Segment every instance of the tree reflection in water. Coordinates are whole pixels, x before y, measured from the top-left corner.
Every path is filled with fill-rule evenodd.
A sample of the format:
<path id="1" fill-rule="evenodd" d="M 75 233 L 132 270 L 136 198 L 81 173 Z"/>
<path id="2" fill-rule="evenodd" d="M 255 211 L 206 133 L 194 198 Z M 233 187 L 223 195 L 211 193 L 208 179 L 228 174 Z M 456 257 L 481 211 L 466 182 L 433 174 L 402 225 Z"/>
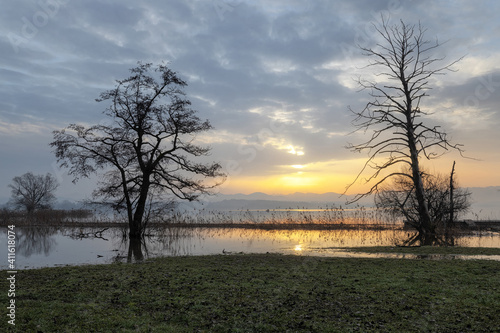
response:
<path id="1" fill-rule="evenodd" d="M 20 227 L 16 228 L 17 245 L 16 252 L 27 258 L 34 254 L 39 254 L 43 253 L 47 257 L 55 247 L 57 243 L 53 236 L 57 233 L 58 229 L 57 227 L 43 226 L 38 227 Z"/>
<path id="2" fill-rule="evenodd" d="M 434 233 L 430 234 L 422 233 L 416 231 L 408 233 L 406 239 L 403 239 L 400 243 L 396 243 L 396 245 L 409 247 L 414 246 L 455 246 L 455 235 L 448 233 L 438 234 Z"/>
<path id="3" fill-rule="evenodd" d="M 140 261 L 144 260 L 144 255 L 142 250 L 143 246 L 147 254 L 147 249 L 146 244 L 143 239 L 129 239 L 128 253 L 127 258 L 127 262 L 130 263 L 134 261 Z"/>
<path id="4" fill-rule="evenodd" d="M 370 228 L 366 226 L 357 228 L 338 228 L 329 230 L 287 229 L 276 229 L 204 227 L 176 227 L 160 226 L 150 229 L 142 240 L 130 240 L 127 236 L 127 232 L 118 227 L 102 228 L 79 228 L 39 227 L 16 228 L 17 239 L 17 252 L 21 263 L 23 257 L 32 259 L 24 261 L 28 268 L 68 264 L 126 262 L 135 262 L 158 256 L 176 256 L 233 253 L 262 253 L 269 252 L 304 255 L 335 255 L 333 250 L 367 246 L 398 246 L 447 245 L 481 247 L 500 247 L 500 234 L 495 232 L 469 233 L 459 233 L 447 236 L 439 235 L 423 236 L 412 230 L 405 230 L 401 227 L 387 228 Z M 6 231 L 0 229 L 0 237 L 6 240 Z M 44 257 L 36 256 L 44 253 Z"/>
<path id="5" fill-rule="evenodd" d="M 141 261 L 150 257 L 161 255 L 168 255 L 175 256 L 192 254 L 192 247 L 195 242 L 204 238 L 204 233 L 198 228 L 185 228 L 160 226 L 150 227 L 148 231 L 142 239 L 130 239 L 126 231 L 121 233 L 121 237 L 114 237 L 115 240 L 119 239 L 116 252 L 118 252 L 114 258 L 115 262 L 125 261 L 129 263 L 134 262 Z M 153 248 L 153 251 L 148 250 Z"/>

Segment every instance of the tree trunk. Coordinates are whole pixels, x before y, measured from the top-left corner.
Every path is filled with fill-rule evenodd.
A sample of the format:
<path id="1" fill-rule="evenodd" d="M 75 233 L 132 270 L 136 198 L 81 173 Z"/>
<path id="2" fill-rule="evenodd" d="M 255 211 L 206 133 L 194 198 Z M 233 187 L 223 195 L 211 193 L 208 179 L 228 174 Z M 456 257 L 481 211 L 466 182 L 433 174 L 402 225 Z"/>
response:
<path id="1" fill-rule="evenodd" d="M 455 162 L 454 160 L 450 177 L 450 186 L 449 184 L 450 190 L 450 208 L 449 219 L 449 223 L 450 227 L 453 223 L 454 221 L 454 183 L 453 179 L 455 167 Z M 445 226 L 445 231 L 446 229 L 446 224 Z"/>
<path id="2" fill-rule="evenodd" d="M 125 171 L 123 168 L 119 168 L 120 173 L 122 181 L 123 191 L 127 210 L 127 214 L 129 226 L 129 235 L 131 238 L 135 238 L 135 234 L 140 233 L 140 230 L 137 230 L 136 224 L 134 222 L 134 216 L 132 203 L 130 199 L 129 192 L 126 179 Z"/>
<path id="3" fill-rule="evenodd" d="M 141 239 L 144 231 L 143 220 L 150 184 L 149 175 L 145 175 L 143 178 L 143 181 L 139 197 L 136 208 L 134 213 L 133 218 L 130 224 L 130 228 L 129 237 L 132 239 Z"/>
<path id="4" fill-rule="evenodd" d="M 134 214 L 134 217 L 129 222 L 129 235 L 130 239 L 140 239 L 142 236 L 142 230 L 141 221 L 137 222 L 136 218 L 136 214 Z"/>
<path id="5" fill-rule="evenodd" d="M 420 219 L 419 224 L 420 229 L 419 231 L 425 234 L 433 233 L 432 223 L 430 215 L 425 197 L 425 191 L 420 170 L 417 149 L 413 137 L 412 133 L 409 133 L 409 144 L 411 160 L 412 173 L 412 177 L 415 188 L 415 193 L 418 205 L 418 210 Z"/>
<path id="6" fill-rule="evenodd" d="M 419 232 L 426 234 L 432 233 L 432 224 L 425 196 L 425 191 L 420 170 L 417 146 L 413 125 L 412 114 L 412 103 L 408 91 L 407 94 L 407 108 L 406 112 L 408 147 L 409 145 L 411 163 L 412 175 L 418 207 L 419 217 Z M 406 92 L 407 91 L 407 87 L 406 83 L 403 83 Z"/>
<path id="7" fill-rule="evenodd" d="M 428 234 L 433 232 L 432 227 L 432 223 L 425 196 L 425 191 L 419 165 L 419 159 L 417 145 L 417 141 L 414 130 L 413 107 L 412 103 L 413 101 L 411 93 L 408 87 L 408 83 L 405 77 L 404 68 L 401 64 L 400 71 L 400 77 L 406 97 L 406 108 L 405 112 L 406 122 L 406 127 L 408 142 L 408 146 L 410 151 L 410 155 L 412 172 L 412 177 L 415 188 L 415 192 L 418 205 L 420 232 L 424 234 Z M 400 62 L 404 64 L 404 55 Z"/>

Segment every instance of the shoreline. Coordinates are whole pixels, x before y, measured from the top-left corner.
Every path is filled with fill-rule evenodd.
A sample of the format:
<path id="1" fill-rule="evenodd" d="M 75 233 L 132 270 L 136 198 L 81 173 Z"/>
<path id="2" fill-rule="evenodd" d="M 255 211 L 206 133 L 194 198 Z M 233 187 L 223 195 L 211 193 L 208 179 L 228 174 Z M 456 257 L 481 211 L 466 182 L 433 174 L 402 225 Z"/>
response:
<path id="1" fill-rule="evenodd" d="M 352 230 L 361 229 L 372 230 L 401 229 L 410 231 L 415 229 L 407 226 L 400 222 L 380 223 L 286 223 L 257 223 L 253 222 L 225 223 L 212 223 L 208 222 L 204 223 L 173 223 L 164 222 L 160 223 L 149 223 L 147 229 L 160 228 L 231 228 L 252 229 L 275 230 L 343 230 Z M 13 224 L 19 227 L 56 227 L 79 228 L 108 228 L 112 227 L 121 228 L 128 228 L 128 223 L 124 222 L 81 221 L 51 222 L 44 222 L 8 221 L 10 222 L 0 224 L 0 227 L 6 227 Z M 478 231 L 487 231 L 500 232 L 500 220 L 479 220 L 475 221 L 469 220 L 455 221 L 450 231 L 455 232 Z"/>

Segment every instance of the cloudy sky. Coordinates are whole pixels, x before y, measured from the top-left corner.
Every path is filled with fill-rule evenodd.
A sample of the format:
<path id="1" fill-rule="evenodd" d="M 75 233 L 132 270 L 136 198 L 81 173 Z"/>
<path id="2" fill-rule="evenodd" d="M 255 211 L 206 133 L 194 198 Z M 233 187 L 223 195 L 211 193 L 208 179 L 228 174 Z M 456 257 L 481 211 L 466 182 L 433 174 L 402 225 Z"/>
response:
<path id="1" fill-rule="evenodd" d="M 466 155 L 476 159 L 465 159 L 453 151 L 438 160 L 423 163 L 430 171 L 448 173 L 455 159 L 461 186 L 500 186 L 500 130 L 500 92 L 500 5 L 499 1 L 363 0 L 356 1 L 256 0 L 158 0 L 144 1 L 122 0 L 18 0 L 3 2 L 0 14 L 0 141 L 0 203 L 11 195 L 7 186 L 14 177 L 27 172 L 56 174 L 61 184 L 57 197 L 80 199 L 90 195 L 92 180 L 72 184 L 71 179 L 57 164 L 49 146 L 53 131 L 72 123 L 95 124 L 103 121 L 104 104 L 95 102 L 101 91 L 113 88 L 116 79 L 126 78 L 138 61 L 158 63 L 164 61 L 188 82 L 187 93 L 200 117 L 209 119 L 216 130 L 198 139 L 213 146 L 211 158 L 221 162 L 230 177 L 220 189 L 222 193 L 248 193 L 259 191 L 271 194 L 284 194 L 296 192 L 343 192 L 363 165 L 367 155 L 353 153 L 344 147 L 350 142 L 358 143 L 367 138 L 363 133 L 352 134 L 352 116 L 347 107 L 360 110 L 368 99 L 366 92 L 360 92 L 354 80 L 359 75 L 363 75 L 368 60 L 356 46 L 374 46 L 379 39 L 372 27 L 383 15 L 395 24 L 401 19 L 410 24 L 421 23 L 427 30 L 427 39 L 444 42 L 434 55 L 450 62 L 465 56 L 454 68 L 458 70 L 433 79 L 430 95 L 420 107 L 432 113 L 428 121 L 442 126 L 455 142 L 465 144 Z"/>

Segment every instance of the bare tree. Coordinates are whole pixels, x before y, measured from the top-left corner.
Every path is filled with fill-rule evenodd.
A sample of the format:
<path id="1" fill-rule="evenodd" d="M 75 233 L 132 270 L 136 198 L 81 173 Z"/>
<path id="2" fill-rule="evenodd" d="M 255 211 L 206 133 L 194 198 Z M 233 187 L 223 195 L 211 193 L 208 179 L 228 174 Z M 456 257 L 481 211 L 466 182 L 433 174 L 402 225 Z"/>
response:
<path id="1" fill-rule="evenodd" d="M 9 203 L 18 209 L 25 209 L 28 213 L 32 213 L 38 209 L 50 209 L 55 199 L 54 192 L 59 185 L 54 176 L 48 173 L 45 176 L 41 175 L 34 175 L 31 171 L 20 176 L 13 178 L 12 182 L 9 186 L 12 197 Z"/>
<path id="2" fill-rule="evenodd" d="M 54 132 L 54 140 L 51 144 L 61 165 L 68 168 L 75 181 L 82 177 L 86 177 L 99 170 L 103 170 L 103 177 L 98 188 L 93 192 L 94 196 L 114 205 L 116 209 L 125 209 L 128 217 L 130 238 L 139 239 L 143 234 L 150 214 L 163 201 L 171 202 L 168 196 L 191 201 L 220 183 L 217 179 L 224 176 L 218 163 L 193 162 L 193 158 L 209 155 L 210 148 L 192 144 L 196 134 L 213 129 L 208 120 L 202 121 L 190 107 L 190 103 L 182 88 L 188 85 L 163 63 L 153 69 L 151 64 L 140 64 L 131 70 L 131 76 L 123 80 L 118 80 L 116 88 L 102 93 L 97 102 L 110 101 L 112 105 L 103 112 L 113 123 L 109 125 L 98 124 L 87 128 L 81 125 L 72 124 L 66 129 Z"/>
<path id="3" fill-rule="evenodd" d="M 357 196 L 355 200 L 378 191 L 381 184 L 395 176 L 409 177 L 413 185 L 415 197 L 418 204 L 419 230 L 425 233 L 433 233 L 432 218 L 427 204 L 420 163 L 420 158 L 432 159 L 441 156 L 443 152 L 451 148 L 462 152 L 460 145 L 450 143 L 445 132 L 438 126 L 429 125 L 422 119 L 430 113 L 421 109 L 422 100 L 430 89 L 431 78 L 435 76 L 445 74 L 458 60 L 444 66 L 437 64 L 445 58 L 432 57 L 432 52 L 441 45 L 438 41 L 430 42 L 423 37 L 426 31 L 421 25 L 408 25 L 401 21 L 399 25 L 389 26 L 387 21 L 382 18 L 381 26 L 375 26 L 383 41 L 373 48 L 360 47 L 371 60 L 367 67 L 378 71 L 375 80 L 357 79 L 361 88 L 368 91 L 371 99 L 360 112 L 350 109 L 355 115 L 354 124 L 358 130 L 371 131 L 371 138 L 360 144 L 351 144 L 347 147 L 355 152 L 369 151 L 368 160 L 354 181 L 347 189 L 359 179 L 367 170 L 372 169 L 371 175 L 365 181 L 373 184 L 367 192 Z M 409 166 L 410 174 L 394 171 L 392 167 Z"/>
<path id="4" fill-rule="evenodd" d="M 435 227 L 446 228 L 446 223 L 450 220 L 451 216 L 457 216 L 467 212 L 470 206 L 470 192 L 465 189 L 458 187 L 456 180 L 452 180 L 452 185 L 450 188 L 450 180 L 446 177 L 442 175 L 431 175 L 424 172 L 422 177 L 425 193 L 425 199 L 431 219 Z M 420 226 L 420 220 L 419 207 L 414 184 L 410 175 L 406 176 L 399 175 L 392 178 L 392 184 L 383 184 L 375 196 L 375 202 L 378 208 L 382 208 L 387 210 L 393 214 L 400 217 L 404 217 L 408 224 L 418 229 Z M 409 174 L 412 170 L 406 170 L 402 173 Z M 451 198 L 450 193 L 453 191 L 454 194 Z"/>

